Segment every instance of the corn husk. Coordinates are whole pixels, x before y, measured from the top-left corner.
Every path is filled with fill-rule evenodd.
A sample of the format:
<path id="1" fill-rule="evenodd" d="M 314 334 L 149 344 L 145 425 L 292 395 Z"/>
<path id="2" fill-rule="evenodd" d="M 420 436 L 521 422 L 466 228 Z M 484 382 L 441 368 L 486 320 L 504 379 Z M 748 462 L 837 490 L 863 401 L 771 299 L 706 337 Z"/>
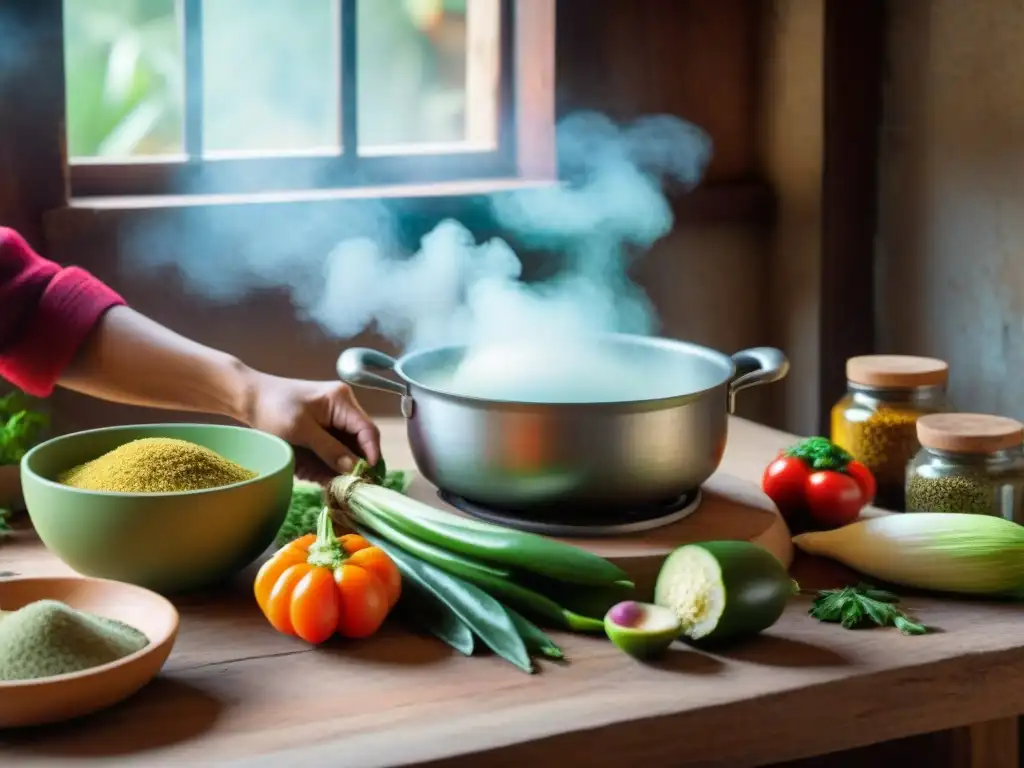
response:
<path id="1" fill-rule="evenodd" d="M 948 513 L 903 513 L 863 520 L 834 530 L 804 533 L 793 538 L 794 545 L 808 554 L 828 557 L 872 578 L 919 589 L 984 596 L 1024 597 L 1024 527 L 1002 518 L 980 515 Z"/>

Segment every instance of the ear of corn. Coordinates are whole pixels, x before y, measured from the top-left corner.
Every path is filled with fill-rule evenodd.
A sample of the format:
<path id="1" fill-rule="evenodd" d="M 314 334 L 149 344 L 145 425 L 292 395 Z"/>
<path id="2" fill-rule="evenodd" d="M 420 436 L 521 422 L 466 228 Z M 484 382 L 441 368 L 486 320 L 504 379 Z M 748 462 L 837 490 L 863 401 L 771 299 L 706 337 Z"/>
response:
<path id="1" fill-rule="evenodd" d="M 834 530 L 804 533 L 793 538 L 793 544 L 806 553 L 831 558 L 863 574 L 892 583 L 920 589 L 984 596 L 1021 598 L 1024 594 L 1024 527 L 1003 518 L 979 515 L 951 513 L 902 513 L 864 520 Z"/>

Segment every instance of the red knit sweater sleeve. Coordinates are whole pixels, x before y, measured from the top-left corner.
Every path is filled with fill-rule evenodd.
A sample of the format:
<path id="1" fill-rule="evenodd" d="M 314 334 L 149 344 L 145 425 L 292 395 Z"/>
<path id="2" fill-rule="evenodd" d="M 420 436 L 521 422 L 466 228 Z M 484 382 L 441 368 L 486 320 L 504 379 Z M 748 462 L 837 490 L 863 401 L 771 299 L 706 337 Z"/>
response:
<path id="1" fill-rule="evenodd" d="M 85 270 L 75 267 L 63 267 L 38 255 L 21 236 L 12 230 L 0 227 L 0 376 L 31 395 L 45 397 L 51 394 L 59 378 L 97 322 L 109 308 L 126 303 L 119 295 Z"/>

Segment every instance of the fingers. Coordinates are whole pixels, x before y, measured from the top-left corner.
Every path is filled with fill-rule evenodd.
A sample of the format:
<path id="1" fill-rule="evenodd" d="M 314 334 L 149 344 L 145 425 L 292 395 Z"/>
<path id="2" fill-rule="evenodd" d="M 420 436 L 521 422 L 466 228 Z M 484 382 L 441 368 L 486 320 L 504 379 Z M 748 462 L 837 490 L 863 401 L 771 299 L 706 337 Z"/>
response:
<path id="1" fill-rule="evenodd" d="M 344 391 L 348 401 L 345 407 L 341 409 L 339 415 L 342 423 L 333 425 L 338 429 L 355 436 L 357 442 L 368 463 L 373 467 L 380 459 L 380 435 L 379 430 L 352 394 L 347 387 Z"/>
<path id="2" fill-rule="evenodd" d="M 308 446 L 325 465 L 342 474 L 350 472 L 353 468 L 357 459 L 355 455 L 340 442 L 333 437 L 324 428 L 316 427 L 311 433 L 308 439 Z"/>

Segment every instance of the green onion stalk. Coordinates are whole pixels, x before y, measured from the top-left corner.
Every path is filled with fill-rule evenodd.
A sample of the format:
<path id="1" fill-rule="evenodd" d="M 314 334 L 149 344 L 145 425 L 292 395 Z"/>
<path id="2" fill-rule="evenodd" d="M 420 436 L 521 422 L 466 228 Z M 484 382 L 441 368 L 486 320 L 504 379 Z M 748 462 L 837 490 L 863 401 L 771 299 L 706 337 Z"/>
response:
<path id="1" fill-rule="evenodd" d="M 437 509 L 377 483 L 364 462 L 358 462 L 352 473 L 334 480 L 326 497 L 337 520 L 363 535 L 391 555 L 409 587 L 410 604 L 416 603 L 414 612 L 431 632 L 463 652 L 472 646 L 465 631 L 523 670 L 532 671 L 531 655 L 562 660 L 564 653 L 533 621 L 573 632 L 603 633 L 603 618 L 581 615 L 558 601 L 566 593 L 585 596 L 612 589 L 617 595 L 634 587 L 627 574 L 616 565 L 585 550 L 533 534 L 503 528 Z"/>
<path id="2" fill-rule="evenodd" d="M 335 504 L 363 525 L 374 527 L 367 521 L 381 519 L 415 538 L 475 559 L 530 572 L 559 581 L 588 586 L 608 587 L 624 582 L 632 586 L 627 573 L 616 565 L 586 550 L 535 534 L 513 530 L 446 512 L 364 479 L 366 463 L 359 461 L 351 474 L 338 477 L 331 485 L 330 494 Z"/>

